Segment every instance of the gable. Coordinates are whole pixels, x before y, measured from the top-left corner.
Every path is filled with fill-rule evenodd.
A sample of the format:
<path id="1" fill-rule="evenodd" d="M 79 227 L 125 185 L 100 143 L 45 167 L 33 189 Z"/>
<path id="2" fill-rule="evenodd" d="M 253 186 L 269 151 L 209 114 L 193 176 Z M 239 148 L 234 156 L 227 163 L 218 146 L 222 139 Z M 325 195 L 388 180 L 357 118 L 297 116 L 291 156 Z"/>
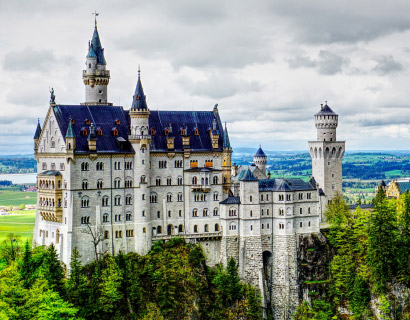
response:
<path id="1" fill-rule="evenodd" d="M 61 153 L 66 151 L 65 145 L 65 141 L 63 136 L 54 113 L 50 107 L 45 120 L 41 133 L 39 140 L 38 153 Z"/>

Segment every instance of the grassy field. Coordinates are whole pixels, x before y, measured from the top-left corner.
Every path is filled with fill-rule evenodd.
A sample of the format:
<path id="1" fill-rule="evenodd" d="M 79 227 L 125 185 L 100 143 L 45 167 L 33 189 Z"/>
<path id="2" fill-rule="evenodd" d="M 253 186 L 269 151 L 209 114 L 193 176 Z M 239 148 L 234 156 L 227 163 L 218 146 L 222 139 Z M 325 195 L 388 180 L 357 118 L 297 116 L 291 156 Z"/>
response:
<path id="1" fill-rule="evenodd" d="M 13 233 L 19 235 L 24 243 L 27 239 L 31 239 L 33 231 L 35 219 L 35 210 L 26 210 L 22 211 L 16 211 L 9 215 L 5 216 L 0 216 L 0 242 L 4 240 L 9 233 Z"/>
<path id="2" fill-rule="evenodd" d="M 36 204 L 37 198 L 37 193 L 35 192 L 25 192 L 6 190 L 0 190 L 0 206 L 19 206 L 22 204 L 27 205 L 31 205 Z"/>

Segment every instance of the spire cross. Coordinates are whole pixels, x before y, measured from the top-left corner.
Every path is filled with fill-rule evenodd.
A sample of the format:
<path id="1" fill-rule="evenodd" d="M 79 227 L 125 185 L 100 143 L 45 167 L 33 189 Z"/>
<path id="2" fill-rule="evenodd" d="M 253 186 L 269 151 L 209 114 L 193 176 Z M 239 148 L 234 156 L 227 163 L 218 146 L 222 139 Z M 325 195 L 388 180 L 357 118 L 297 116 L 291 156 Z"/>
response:
<path id="1" fill-rule="evenodd" d="M 95 16 L 95 27 L 97 27 L 97 20 L 96 19 L 99 14 L 96 10 L 94 10 L 96 11 L 91 14 Z"/>

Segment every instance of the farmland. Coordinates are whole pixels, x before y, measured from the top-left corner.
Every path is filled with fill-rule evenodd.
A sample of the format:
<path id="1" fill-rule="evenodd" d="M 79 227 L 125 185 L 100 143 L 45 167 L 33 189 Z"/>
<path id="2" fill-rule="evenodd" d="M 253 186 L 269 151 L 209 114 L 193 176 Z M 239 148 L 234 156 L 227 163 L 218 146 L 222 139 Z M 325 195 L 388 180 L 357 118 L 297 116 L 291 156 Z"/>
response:
<path id="1" fill-rule="evenodd" d="M 4 240 L 6 236 L 10 233 L 16 234 L 22 238 L 20 239 L 24 241 L 27 239 L 31 240 L 34 226 L 35 216 L 35 210 L 25 210 L 21 211 L 14 211 L 13 214 L 2 216 L 0 216 L 0 243 Z"/>

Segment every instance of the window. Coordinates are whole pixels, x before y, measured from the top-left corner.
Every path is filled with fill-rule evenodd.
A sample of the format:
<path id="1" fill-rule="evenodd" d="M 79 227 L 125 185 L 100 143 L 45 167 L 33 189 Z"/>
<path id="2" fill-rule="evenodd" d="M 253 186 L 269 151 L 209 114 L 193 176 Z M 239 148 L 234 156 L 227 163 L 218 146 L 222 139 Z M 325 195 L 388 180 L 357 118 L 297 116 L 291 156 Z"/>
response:
<path id="1" fill-rule="evenodd" d="M 168 217 L 171 218 L 171 211 L 168 211 Z"/>
<path id="2" fill-rule="evenodd" d="M 56 170 L 56 166 L 55 163 L 51 163 L 51 168 L 52 170 Z"/>
<path id="3" fill-rule="evenodd" d="M 299 193 L 298 195 L 298 199 L 301 200 L 303 200 L 303 193 Z"/>
<path id="4" fill-rule="evenodd" d="M 183 226 L 181 223 L 178 227 L 178 232 L 181 233 L 183 232 Z"/>
<path id="5" fill-rule="evenodd" d="M 182 168 L 183 166 L 183 160 L 175 160 L 175 168 Z"/>
<path id="6" fill-rule="evenodd" d="M 104 170 L 104 163 L 102 162 L 97 162 L 96 165 L 96 169 L 97 171 L 101 171 Z"/>
<path id="7" fill-rule="evenodd" d="M 145 194 L 142 194 L 142 200 L 145 200 Z"/>
<path id="8" fill-rule="evenodd" d="M 279 229 L 284 229 L 284 224 L 283 223 L 279 223 Z"/>
<path id="9" fill-rule="evenodd" d="M 183 183 L 183 178 L 182 177 L 178 177 L 177 179 L 177 183 L 178 185 L 182 185 Z"/>
<path id="10" fill-rule="evenodd" d="M 146 183 L 146 176 L 144 175 L 142 175 L 140 179 L 140 181 L 142 184 Z"/>
<path id="11" fill-rule="evenodd" d="M 205 208 L 203 210 L 203 216 L 206 217 L 208 216 L 208 210 L 209 209 Z"/>
<path id="12" fill-rule="evenodd" d="M 133 184 L 133 183 L 132 179 L 128 177 L 127 179 L 126 177 L 125 184 L 125 188 L 132 188 Z"/>
<path id="13" fill-rule="evenodd" d="M 263 194 L 261 194 L 260 199 L 262 202 L 264 199 L 264 198 Z"/>
<path id="14" fill-rule="evenodd" d="M 104 231 L 104 239 L 109 239 L 109 231 Z"/>
<path id="15" fill-rule="evenodd" d="M 280 209 L 279 210 L 279 216 L 284 216 L 284 209 L 282 208 Z"/>
<path id="16" fill-rule="evenodd" d="M 126 230 L 126 237 L 134 237 L 134 230 Z"/>
<path id="17" fill-rule="evenodd" d="M 168 193 L 166 197 L 167 197 L 167 202 L 172 202 L 172 194 L 170 193 Z"/>
<path id="18" fill-rule="evenodd" d="M 261 229 L 264 229 L 264 224 L 262 224 L 261 227 Z"/>
<path id="19" fill-rule="evenodd" d="M 81 217 L 81 224 L 89 224 L 90 218 L 89 216 L 85 216 Z"/>
<path id="20" fill-rule="evenodd" d="M 142 210 L 142 217 L 145 217 L 145 210 Z"/>
<path id="21" fill-rule="evenodd" d="M 88 181 L 87 180 L 83 180 L 82 184 L 82 188 L 83 190 L 87 190 L 88 188 Z"/>
<path id="22" fill-rule="evenodd" d="M 179 210 L 179 217 L 182 217 L 182 210 Z"/>
<path id="23" fill-rule="evenodd" d="M 81 131 L 81 135 L 83 136 L 87 136 L 88 134 L 87 129 L 86 128 L 82 128 Z"/>
<path id="24" fill-rule="evenodd" d="M 82 164 L 81 162 L 81 171 L 88 171 L 89 169 L 89 164 L 87 162 L 83 162 Z"/>
<path id="25" fill-rule="evenodd" d="M 287 194 L 286 196 L 286 200 L 289 201 L 291 201 L 291 194 Z"/>
<path id="26" fill-rule="evenodd" d="M 269 227 L 269 222 L 267 225 L 267 229 L 269 229 L 270 225 Z"/>
<path id="27" fill-rule="evenodd" d="M 42 165 L 42 170 L 47 170 L 47 164 L 43 162 Z"/>
<path id="28" fill-rule="evenodd" d="M 177 198 L 178 200 L 176 201 L 181 202 L 183 201 L 183 194 L 182 193 L 178 193 L 178 197 Z"/>
<path id="29" fill-rule="evenodd" d="M 219 232 L 220 228 L 219 229 L 219 224 L 215 224 L 215 232 Z"/>
<path id="30" fill-rule="evenodd" d="M 103 182 L 100 178 L 100 180 L 97 180 L 97 189 L 103 189 Z"/>
<path id="31" fill-rule="evenodd" d="M 205 224 L 204 228 L 204 232 L 209 232 L 209 229 L 208 224 Z"/>
<path id="32" fill-rule="evenodd" d="M 125 200 L 125 204 L 127 205 L 131 205 L 132 203 L 132 196 L 130 195 L 126 195 Z"/>
<path id="33" fill-rule="evenodd" d="M 300 214 L 303 214 L 303 210 L 304 209 L 300 208 Z"/>
<path id="34" fill-rule="evenodd" d="M 252 202 L 252 195 L 250 195 L 250 202 Z"/>
<path id="35" fill-rule="evenodd" d="M 160 186 L 161 184 L 161 178 L 157 177 L 156 180 L 156 186 Z"/>
<path id="36" fill-rule="evenodd" d="M 162 226 L 158 226 L 157 229 L 157 233 L 160 234 L 162 233 Z"/>
<path id="37" fill-rule="evenodd" d="M 167 185 L 170 186 L 172 185 L 172 179 L 173 178 L 169 177 L 167 179 Z"/>
<path id="38" fill-rule="evenodd" d="M 235 223 L 231 223 L 229 226 L 229 230 L 236 230 L 236 224 Z"/>
<path id="39" fill-rule="evenodd" d="M 194 225 L 194 233 L 197 233 L 198 231 L 198 226 L 196 225 Z"/>
<path id="40" fill-rule="evenodd" d="M 143 231 L 143 233 L 146 233 L 146 228 L 144 226 Z"/>
<path id="41" fill-rule="evenodd" d="M 108 205 L 108 200 L 109 200 L 108 196 L 103 196 L 102 199 L 102 207 L 107 207 Z"/>
<path id="42" fill-rule="evenodd" d="M 103 223 L 107 223 L 108 221 L 109 216 L 106 212 L 103 216 Z"/>
<path id="43" fill-rule="evenodd" d="M 218 178 L 219 177 L 215 176 L 213 178 L 213 183 L 214 185 L 218 184 Z"/>
<path id="44" fill-rule="evenodd" d="M 97 130 L 97 134 L 98 136 L 102 136 L 103 134 L 103 132 L 101 128 L 98 128 Z"/>
<path id="45" fill-rule="evenodd" d="M 250 228 L 251 232 L 253 229 L 253 225 L 251 225 Z"/>
<path id="46" fill-rule="evenodd" d="M 157 211 L 157 217 L 159 220 L 160 216 L 160 211 Z"/>
<path id="47" fill-rule="evenodd" d="M 214 208 L 213 211 L 213 216 L 218 216 L 219 213 L 218 208 Z"/>
<path id="48" fill-rule="evenodd" d="M 309 220 L 308 225 L 308 227 L 311 227 L 311 222 Z"/>
<path id="49" fill-rule="evenodd" d="M 167 161 L 159 161 L 159 168 L 167 168 Z"/>
<path id="50" fill-rule="evenodd" d="M 81 207 L 84 208 L 88 208 L 89 206 L 89 198 L 87 197 L 83 197 L 81 200 Z"/>
<path id="51" fill-rule="evenodd" d="M 193 217 L 198 217 L 198 210 L 197 209 L 193 209 L 192 214 Z"/>
<path id="52" fill-rule="evenodd" d="M 308 214 L 312 213 L 311 212 L 311 208 L 309 206 L 308 208 Z"/>
<path id="53" fill-rule="evenodd" d="M 114 181 L 114 188 L 120 188 L 121 182 L 122 181 L 118 178 L 117 177 Z"/>
<path id="54" fill-rule="evenodd" d="M 193 168 L 197 168 L 198 166 L 198 161 L 196 160 L 190 160 L 190 167 Z"/>
<path id="55" fill-rule="evenodd" d="M 150 203 L 157 203 L 157 195 L 156 193 L 152 193 L 150 196 Z"/>
<path id="56" fill-rule="evenodd" d="M 192 185 L 197 185 L 197 178 L 195 175 L 192 179 Z"/>
<path id="57" fill-rule="evenodd" d="M 279 196 L 279 201 L 284 201 L 284 196 L 285 195 L 281 194 Z"/>
<path id="58" fill-rule="evenodd" d="M 120 206 L 121 204 L 121 196 L 117 195 L 116 197 L 115 195 L 114 204 L 116 206 Z"/>
<path id="59" fill-rule="evenodd" d="M 197 135 L 195 136 L 199 135 L 199 131 L 198 128 L 195 128 L 194 131 L 194 135 Z"/>
<path id="60" fill-rule="evenodd" d="M 122 238 L 122 232 L 120 229 L 119 231 L 115 231 L 115 237 L 118 238 Z"/>
<path id="61" fill-rule="evenodd" d="M 113 136 L 118 136 L 119 133 L 117 128 L 113 128 L 112 131 Z"/>
<path id="62" fill-rule="evenodd" d="M 300 222 L 300 227 L 303 227 L 303 222 Z"/>
<path id="63" fill-rule="evenodd" d="M 213 195 L 213 199 L 214 201 L 218 201 L 219 196 L 217 192 L 216 191 Z"/>
<path id="64" fill-rule="evenodd" d="M 150 131 L 150 135 L 155 135 L 155 131 L 154 128 L 151 128 Z"/>
<path id="65" fill-rule="evenodd" d="M 264 213 L 264 209 L 261 209 L 261 214 L 263 217 Z"/>
<path id="66" fill-rule="evenodd" d="M 230 209 L 229 210 L 229 216 L 237 216 L 237 212 L 236 209 L 232 208 Z"/>
<path id="67" fill-rule="evenodd" d="M 307 199 L 311 199 L 311 193 L 307 193 Z"/>
<path id="68" fill-rule="evenodd" d="M 266 201 L 270 200 L 269 199 L 269 195 L 267 193 L 266 195 Z"/>

